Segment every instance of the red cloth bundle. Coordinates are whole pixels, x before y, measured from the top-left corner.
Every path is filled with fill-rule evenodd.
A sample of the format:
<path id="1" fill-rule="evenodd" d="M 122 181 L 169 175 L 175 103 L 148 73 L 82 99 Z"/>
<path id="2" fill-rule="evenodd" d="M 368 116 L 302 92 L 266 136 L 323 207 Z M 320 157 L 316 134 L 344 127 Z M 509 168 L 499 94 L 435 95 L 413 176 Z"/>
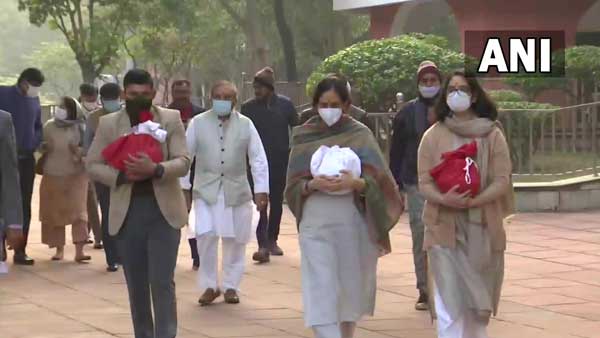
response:
<path id="1" fill-rule="evenodd" d="M 474 140 L 472 143 L 466 144 L 453 151 L 442 154 L 442 163 L 432 169 L 430 173 L 437 185 L 440 192 L 445 193 L 452 189 L 453 187 L 458 186 L 457 193 L 464 193 L 470 190 L 472 198 L 479 193 L 480 185 L 480 173 L 474 160 L 477 154 L 477 144 Z"/>
<path id="2" fill-rule="evenodd" d="M 162 148 L 160 142 L 152 136 L 148 134 L 136 134 L 133 133 L 120 137 L 115 141 L 107 146 L 102 152 L 102 156 L 108 164 L 120 171 L 126 171 L 125 161 L 130 160 L 130 155 L 136 157 L 138 153 L 146 153 L 154 163 L 159 163 L 163 161 L 163 157 Z M 139 116 L 140 122 L 141 123 L 151 120 L 152 116 L 150 112 L 141 112 Z"/>

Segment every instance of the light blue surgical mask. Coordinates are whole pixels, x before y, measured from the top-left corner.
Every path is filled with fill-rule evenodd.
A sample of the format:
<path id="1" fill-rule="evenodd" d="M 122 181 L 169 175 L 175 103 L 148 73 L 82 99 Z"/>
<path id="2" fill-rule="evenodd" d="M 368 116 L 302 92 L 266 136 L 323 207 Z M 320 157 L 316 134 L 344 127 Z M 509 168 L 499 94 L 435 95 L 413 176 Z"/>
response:
<path id="1" fill-rule="evenodd" d="M 112 113 L 120 110 L 121 108 L 121 104 L 120 100 L 103 100 L 102 102 L 104 110 L 108 112 L 108 113 Z"/>
<path id="2" fill-rule="evenodd" d="M 221 100 L 213 99 L 212 102 L 212 109 L 218 116 L 223 117 L 230 115 L 232 110 L 232 101 L 228 100 Z"/>

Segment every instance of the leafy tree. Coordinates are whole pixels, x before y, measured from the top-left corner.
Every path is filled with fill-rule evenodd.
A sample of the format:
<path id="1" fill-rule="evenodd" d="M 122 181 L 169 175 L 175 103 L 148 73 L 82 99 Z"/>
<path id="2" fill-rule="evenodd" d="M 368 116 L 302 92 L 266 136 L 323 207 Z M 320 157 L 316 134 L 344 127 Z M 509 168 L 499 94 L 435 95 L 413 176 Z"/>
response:
<path id="1" fill-rule="evenodd" d="M 130 0 L 18 0 L 20 10 L 28 10 L 30 22 L 38 26 L 48 23 L 51 27 L 60 31 L 67 41 L 74 54 L 81 71 L 82 77 L 85 82 L 92 82 L 117 57 L 124 28 L 124 23 L 136 13 L 129 8 L 134 2 Z"/>
<path id="2" fill-rule="evenodd" d="M 78 87 L 82 79 L 75 60 L 72 50 L 64 44 L 59 42 L 53 42 L 51 43 L 42 43 L 39 49 L 33 52 L 27 59 L 32 66 L 42 69 L 47 79 L 43 87 L 44 100 L 56 102 L 59 97 L 67 95 L 76 96 L 78 93 Z"/>
<path id="3" fill-rule="evenodd" d="M 262 2 L 258 0 L 235 1 L 229 0 L 217 0 L 218 4 L 222 7 L 242 30 L 246 37 L 246 50 L 249 56 L 248 64 L 246 68 L 248 72 L 252 73 L 264 66 L 269 65 L 269 46 L 262 27 L 264 22 L 269 22 L 269 20 L 265 20 L 264 10 L 265 6 L 261 6 Z"/>
<path id="4" fill-rule="evenodd" d="M 508 84 L 515 86 L 522 90 L 526 95 L 528 100 L 534 100 L 537 95 L 544 90 L 549 89 L 560 89 L 565 91 L 579 102 L 590 102 L 592 93 L 595 87 L 600 81 L 600 47 L 592 46 L 577 46 L 568 48 L 564 52 L 565 77 L 529 77 L 525 74 L 510 77 L 505 80 Z M 577 80 L 577 86 L 573 92 L 569 80 Z"/>
<path id="5" fill-rule="evenodd" d="M 316 84 L 328 73 L 340 73 L 348 77 L 353 84 L 353 88 L 359 92 L 364 107 L 372 111 L 386 111 L 395 101 L 396 92 L 403 92 L 406 98 L 414 97 L 417 93 L 416 76 L 418 65 L 424 60 L 433 60 L 443 72 L 459 67 L 463 64 L 463 56 L 459 53 L 438 46 L 442 38 L 420 34 L 411 34 L 387 39 L 365 41 L 349 47 L 326 59 L 309 78 L 306 92 L 311 93 Z"/>
<path id="6" fill-rule="evenodd" d="M 28 67 L 28 58 L 41 43 L 48 42 L 62 41 L 62 36 L 58 32 L 51 30 L 47 27 L 37 27 L 29 23 L 27 14 L 19 11 L 17 1 L 6 1 L 0 1 L 0 33 L 0 41 L 2 41 L 2 48 L 0 48 L 0 75 L 10 76 L 11 77 L 17 75 L 24 69 Z"/>

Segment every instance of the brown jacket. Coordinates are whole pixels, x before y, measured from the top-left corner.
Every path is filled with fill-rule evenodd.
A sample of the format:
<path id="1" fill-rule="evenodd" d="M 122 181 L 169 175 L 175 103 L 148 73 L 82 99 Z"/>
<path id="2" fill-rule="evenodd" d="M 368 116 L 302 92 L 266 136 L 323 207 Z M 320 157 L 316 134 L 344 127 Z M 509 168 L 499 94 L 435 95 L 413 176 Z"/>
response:
<path id="1" fill-rule="evenodd" d="M 185 176 L 189 169 L 191 161 L 187 150 L 184 127 L 178 111 L 153 106 L 154 121 L 160 124 L 162 129 L 167 130 L 167 141 L 162 145 L 163 155 L 165 159 L 161 164 L 164 168 L 164 174 L 161 179 L 153 180 L 154 193 L 162 214 L 172 227 L 179 229 L 187 223 L 188 217 L 185 200 L 178 178 Z M 131 128 L 130 120 L 125 110 L 101 117 L 97 130 L 86 160 L 89 174 L 93 180 L 109 186 L 111 190 L 109 224 L 109 231 L 111 235 L 116 235 L 122 226 L 129 208 L 132 188 L 132 184 L 117 185 L 118 171 L 114 168 L 106 164 L 101 154 L 103 150 L 107 146 L 121 136 L 129 132 Z"/>
<path id="2" fill-rule="evenodd" d="M 442 196 L 429 173 L 431 169 L 441 163 L 441 155 L 446 152 L 454 150 L 454 141 L 455 135 L 442 123 L 438 122 L 426 132 L 419 147 L 418 162 L 419 187 L 426 199 L 423 215 L 423 221 L 426 227 L 424 244 L 425 250 L 434 245 L 453 248 L 456 244 L 456 226 L 455 221 L 458 210 L 444 206 L 440 203 Z M 490 144 L 487 178 L 489 186 L 476 197 L 482 202 L 483 223 L 488 227 L 492 242 L 492 246 L 495 251 L 503 251 L 506 247 L 506 235 L 503 225 L 503 219 L 513 213 L 511 174 L 511 163 L 508 146 L 505 138 L 500 128 L 496 128 L 487 136 Z"/>

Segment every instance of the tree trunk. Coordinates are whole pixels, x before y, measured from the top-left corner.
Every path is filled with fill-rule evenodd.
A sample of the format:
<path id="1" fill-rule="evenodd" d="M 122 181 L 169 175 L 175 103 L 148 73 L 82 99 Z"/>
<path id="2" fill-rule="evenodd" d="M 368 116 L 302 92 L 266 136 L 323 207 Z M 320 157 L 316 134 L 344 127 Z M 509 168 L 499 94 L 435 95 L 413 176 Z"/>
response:
<path id="1" fill-rule="evenodd" d="M 268 65 L 268 60 L 269 50 L 266 39 L 260 27 L 260 23 L 261 19 L 256 0 L 246 0 L 246 24 L 244 28 L 244 31 L 247 38 L 248 45 L 248 49 L 250 53 L 249 68 L 249 74 L 253 74 L 260 69 Z"/>
<path id="2" fill-rule="evenodd" d="M 298 80 L 298 75 L 296 61 L 296 55 L 294 41 L 294 36 L 286 20 L 283 0 L 273 0 L 273 4 L 276 22 L 282 43 L 285 58 L 287 81 L 294 82 Z"/>
<path id="3" fill-rule="evenodd" d="M 82 76 L 83 82 L 86 83 L 93 84 L 98 75 L 96 73 L 94 65 L 90 62 L 85 60 L 78 60 L 78 64 L 79 64 Z"/>

